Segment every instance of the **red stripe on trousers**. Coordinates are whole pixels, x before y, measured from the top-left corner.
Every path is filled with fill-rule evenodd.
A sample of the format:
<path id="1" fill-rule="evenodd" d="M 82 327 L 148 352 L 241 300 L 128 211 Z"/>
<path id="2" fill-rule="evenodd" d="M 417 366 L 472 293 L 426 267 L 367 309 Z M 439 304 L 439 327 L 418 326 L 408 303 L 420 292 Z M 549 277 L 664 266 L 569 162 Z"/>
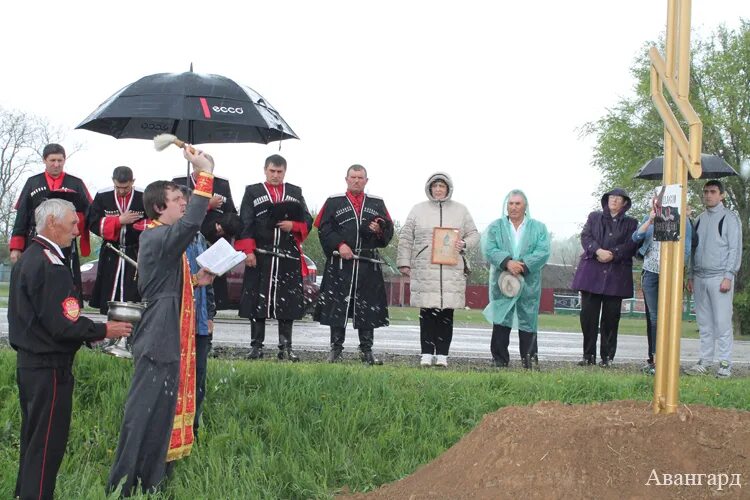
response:
<path id="1" fill-rule="evenodd" d="M 56 391 L 57 387 L 56 374 L 56 369 L 53 369 L 53 395 L 49 418 L 47 433 L 45 438 L 45 442 L 42 465 L 39 490 L 39 500 L 43 499 L 42 498 L 43 486 L 44 474 L 46 462 L 46 458 L 49 438 L 51 432 L 52 422 L 56 400 Z"/>

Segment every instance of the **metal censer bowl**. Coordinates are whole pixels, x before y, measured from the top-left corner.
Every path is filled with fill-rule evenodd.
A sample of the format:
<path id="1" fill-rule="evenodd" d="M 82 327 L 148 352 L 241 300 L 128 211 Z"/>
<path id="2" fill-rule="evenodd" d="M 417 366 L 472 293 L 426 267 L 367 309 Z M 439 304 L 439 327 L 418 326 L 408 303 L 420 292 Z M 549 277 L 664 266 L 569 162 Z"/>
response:
<path id="1" fill-rule="evenodd" d="M 108 320 L 113 321 L 128 322 L 132 324 L 137 323 L 141 319 L 143 311 L 145 310 L 145 304 L 134 302 L 126 302 L 110 301 L 108 304 Z"/>
<path id="2" fill-rule="evenodd" d="M 141 318 L 146 306 L 143 303 L 110 301 L 108 304 L 108 321 L 114 321 L 127 322 L 133 324 L 137 323 Z M 115 342 L 104 348 L 104 352 L 111 355 L 122 358 L 133 358 L 129 349 L 126 337 L 122 337 Z"/>

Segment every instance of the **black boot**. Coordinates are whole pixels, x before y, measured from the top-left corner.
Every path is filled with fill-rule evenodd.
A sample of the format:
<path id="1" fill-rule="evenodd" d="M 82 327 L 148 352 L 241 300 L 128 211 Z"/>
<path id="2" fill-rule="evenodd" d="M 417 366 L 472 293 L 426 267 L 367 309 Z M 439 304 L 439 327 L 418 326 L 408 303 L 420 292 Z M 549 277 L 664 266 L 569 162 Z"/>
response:
<path id="1" fill-rule="evenodd" d="M 251 319 L 251 351 L 246 359 L 255 360 L 263 358 L 263 344 L 265 336 L 265 319 Z"/>
<path id="2" fill-rule="evenodd" d="M 331 326 L 331 350 L 328 356 L 327 361 L 330 363 L 334 363 L 341 360 L 343 349 L 343 344 L 345 340 L 345 327 L 341 327 Z"/>
<path id="3" fill-rule="evenodd" d="M 530 356 L 528 355 L 522 359 L 522 364 L 524 369 L 535 371 L 539 370 L 538 358 L 536 355 Z"/>
<path id="4" fill-rule="evenodd" d="M 595 355 L 587 355 L 589 356 L 584 356 L 582 360 L 578 362 L 578 366 L 592 366 L 596 364 L 596 359 Z"/>
<path id="5" fill-rule="evenodd" d="M 342 351 L 342 350 L 334 348 L 332 348 L 328 355 L 327 360 L 329 363 L 335 363 L 341 361 Z"/>
<path id="6" fill-rule="evenodd" d="M 371 365 L 382 365 L 383 361 L 375 357 L 372 352 L 372 348 L 374 340 L 374 329 L 358 329 L 360 343 L 359 347 L 361 352 L 360 358 L 362 362 Z"/>
<path id="7" fill-rule="evenodd" d="M 383 361 L 373 355 L 372 351 L 361 351 L 360 358 L 363 363 L 370 365 L 383 365 Z"/>
<path id="8" fill-rule="evenodd" d="M 279 348 L 278 359 L 281 360 L 285 359 L 294 362 L 300 361 L 299 356 L 295 354 L 292 348 L 292 340 L 293 320 L 278 320 L 279 334 Z"/>
<path id="9" fill-rule="evenodd" d="M 247 357 L 247 359 L 254 360 L 260 359 L 263 358 L 263 352 L 261 348 L 254 346 L 253 346 L 250 352 Z"/>

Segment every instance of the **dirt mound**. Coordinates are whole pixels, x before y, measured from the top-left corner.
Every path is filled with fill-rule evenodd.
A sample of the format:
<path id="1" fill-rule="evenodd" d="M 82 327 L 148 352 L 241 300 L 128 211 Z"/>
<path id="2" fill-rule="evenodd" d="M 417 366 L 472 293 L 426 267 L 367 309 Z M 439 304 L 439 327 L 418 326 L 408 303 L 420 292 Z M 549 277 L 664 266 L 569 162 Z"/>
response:
<path id="1" fill-rule="evenodd" d="M 434 461 L 422 467 L 410 476 L 365 495 L 355 495 L 354 498 L 385 499 L 539 498 L 550 499 L 588 498 L 607 499 L 696 498 L 750 498 L 750 412 L 720 409 L 698 405 L 684 406 L 674 415 L 654 415 L 648 402 L 619 401 L 593 405 L 568 405 L 556 402 L 543 402 L 527 407 L 509 407 L 485 416 L 480 425 Z M 732 480 L 732 474 L 739 474 L 741 487 L 721 483 Z"/>

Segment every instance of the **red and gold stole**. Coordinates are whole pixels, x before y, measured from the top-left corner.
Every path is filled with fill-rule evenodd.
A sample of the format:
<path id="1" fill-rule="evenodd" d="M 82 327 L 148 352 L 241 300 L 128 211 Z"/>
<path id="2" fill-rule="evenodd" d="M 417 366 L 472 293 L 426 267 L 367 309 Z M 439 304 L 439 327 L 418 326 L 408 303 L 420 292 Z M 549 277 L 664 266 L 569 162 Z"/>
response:
<path id="1" fill-rule="evenodd" d="M 167 463 L 190 455 L 194 440 L 193 427 L 195 413 L 196 380 L 195 365 L 196 361 L 194 296 L 190 270 L 187 254 L 183 252 L 182 259 L 183 274 L 180 313 L 180 364 L 178 394 L 173 425 L 167 457 Z M 198 176 L 193 194 L 209 198 L 213 195 L 213 175 L 201 171 Z"/>
<path id="2" fill-rule="evenodd" d="M 167 457 L 168 462 L 185 457 L 190 454 L 194 439 L 193 428 L 195 413 L 195 394 L 196 390 L 195 369 L 195 318 L 193 288 L 191 282 L 191 275 L 187 255 L 183 253 L 183 281 L 180 312 L 180 364 L 178 394 L 173 425 Z"/>

